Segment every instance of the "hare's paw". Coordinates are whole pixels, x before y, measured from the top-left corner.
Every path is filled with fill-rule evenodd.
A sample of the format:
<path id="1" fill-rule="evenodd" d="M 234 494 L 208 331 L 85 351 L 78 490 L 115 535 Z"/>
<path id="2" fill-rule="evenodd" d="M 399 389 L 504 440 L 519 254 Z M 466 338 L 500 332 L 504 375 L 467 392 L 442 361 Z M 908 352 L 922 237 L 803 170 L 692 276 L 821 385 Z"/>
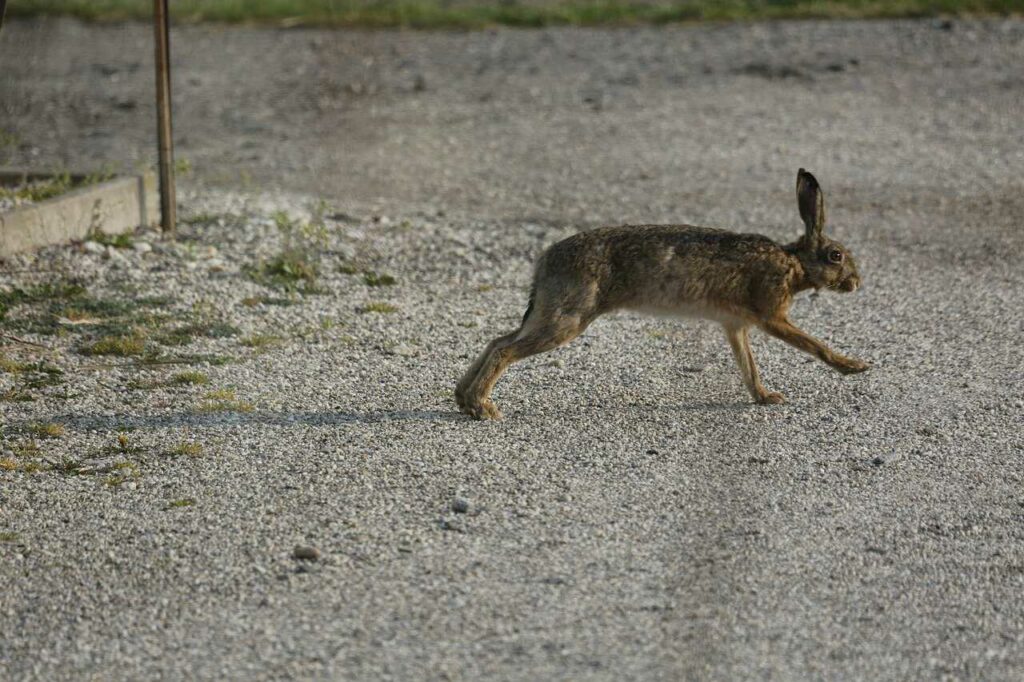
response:
<path id="1" fill-rule="evenodd" d="M 871 367 L 870 364 L 862 361 L 850 358 L 847 358 L 835 368 L 843 374 L 855 374 L 865 371 Z"/>
<path id="2" fill-rule="evenodd" d="M 462 412 L 478 420 L 502 420 L 502 413 L 491 399 L 487 398 L 480 400 L 466 399 L 464 403 L 460 403 L 460 408 Z"/>
<path id="3" fill-rule="evenodd" d="M 776 392 L 767 392 L 758 398 L 757 403 L 761 405 L 768 405 L 781 404 L 785 402 L 783 394 Z"/>

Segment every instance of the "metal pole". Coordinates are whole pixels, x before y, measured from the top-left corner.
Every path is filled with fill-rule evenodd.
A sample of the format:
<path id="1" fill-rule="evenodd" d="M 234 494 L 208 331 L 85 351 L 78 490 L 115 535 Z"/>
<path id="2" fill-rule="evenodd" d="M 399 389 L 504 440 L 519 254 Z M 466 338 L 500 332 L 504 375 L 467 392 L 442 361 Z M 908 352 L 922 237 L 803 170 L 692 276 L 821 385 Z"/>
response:
<path id="1" fill-rule="evenodd" d="M 6 0 L 0 0 L 0 29 L 2 29 L 3 25 L 5 12 L 6 8 Z"/>
<path id="2" fill-rule="evenodd" d="M 168 0 L 154 0 L 154 22 L 156 53 L 156 69 L 159 157 L 159 167 L 162 225 L 165 236 L 174 236 L 176 224 L 176 198 L 174 172 L 171 103 L 169 23 L 168 18 Z"/>

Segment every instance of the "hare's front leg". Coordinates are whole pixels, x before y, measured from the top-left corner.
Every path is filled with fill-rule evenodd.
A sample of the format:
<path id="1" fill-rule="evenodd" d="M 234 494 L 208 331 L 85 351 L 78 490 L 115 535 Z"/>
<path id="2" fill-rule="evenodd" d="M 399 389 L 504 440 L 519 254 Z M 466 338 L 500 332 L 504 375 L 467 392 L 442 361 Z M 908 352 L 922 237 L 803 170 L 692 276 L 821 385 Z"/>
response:
<path id="1" fill-rule="evenodd" d="M 743 379 L 745 385 L 756 403 L 761 404 L 779 404 L 784 402 L 784 397 L 781 393 L 768 391 L 761 382 L 756 364 L 750 347 L 748 327 L 741 325 L 725 325 L 725 331 Z"/>
<path id="2" fill-rule="evenodd" d="M 770 334 L 801 350 L 817 357 L 845 375 L 861 372 L 870 368 L 869 364 L 859 360 L 843 356 L 829 349 L 824 343 L 796 327 L 787 318 L 768 320 L 762 323 L 762 327 Z"/>

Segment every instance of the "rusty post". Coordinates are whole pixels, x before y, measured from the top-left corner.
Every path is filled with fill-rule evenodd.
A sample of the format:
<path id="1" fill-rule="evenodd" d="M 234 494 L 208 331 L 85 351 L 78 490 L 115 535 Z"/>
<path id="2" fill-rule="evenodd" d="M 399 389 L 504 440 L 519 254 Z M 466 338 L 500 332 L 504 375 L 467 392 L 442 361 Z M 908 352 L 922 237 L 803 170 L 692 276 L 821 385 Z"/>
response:
<path id="1" fill-rule="evenodd" d="M 176 225 L 176 198 L 174 172 L 171 105 L 170 58 L 168 0 L 154 0 L 154 28 L 155 29 L 157 102 L 159 151 L 159 169 L 161 204 L 162 228 L 165 236 L 173 237 Z"/>

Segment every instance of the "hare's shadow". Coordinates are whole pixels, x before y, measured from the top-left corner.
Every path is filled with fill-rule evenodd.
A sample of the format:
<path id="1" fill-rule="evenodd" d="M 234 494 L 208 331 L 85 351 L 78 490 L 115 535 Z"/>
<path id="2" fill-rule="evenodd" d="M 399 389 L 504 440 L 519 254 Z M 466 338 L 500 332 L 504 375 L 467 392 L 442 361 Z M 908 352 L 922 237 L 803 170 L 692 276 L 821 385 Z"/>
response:
<path id="1" fill-rule="evenodd" d="M 256 411 L 249 413 L 232 412 L 207 414 L 187 412 L 180 412 L 158 415 L 131 415 L 97 416 L 87 415 L 57 416 L 49 419 L 68 428 L 79 430 L 110 430 L 124 428 L 178 428 L 182 427 L 203 428 L 244 425 L 283 426 L 305 425 L 310 426 L 337 426 L 397 422 L 445 422 L 461 420 L 466 418 L 454 410 L 372 410 L 361 412 L 343 410 L 318 412 L 280 412 Z M 34 421 L 11 425 L 17 430 L 26 428 Z"/>
<path id="2" fill-rule="evenodd" d="M 453 407 L 452 409 L 423 409 L 350 411 L 344 410 L 314 412 L 256 411 L 249 413 L 230 412 L 212 413 L 179 412 L 155 415 L 56 415 L 47 420 L 75 430 L 112 430 L 128 428 L 212 428 L 243 425 L 288 427 L 297 425 L 335 427 L 401 422 L 440 423 L 475 423 Z M 577 415 L 581 420 L 603 414 L 641 411 L 660 416 L 698 412 L 713 413 L 736 413 L 751 409 L 751 404 L 741 401 L 699 401 L 701 402 L 654 405 L 627 404 L 612 406 L 585 406 L 580 408 Z M 521 410 L 510 410 L 505 417 L 508 421 L 531 420 L 543 417 L 534 409 L 526 407 Z M 14 432 L 27 431 L 37 419 L 9 425 Z"/>

